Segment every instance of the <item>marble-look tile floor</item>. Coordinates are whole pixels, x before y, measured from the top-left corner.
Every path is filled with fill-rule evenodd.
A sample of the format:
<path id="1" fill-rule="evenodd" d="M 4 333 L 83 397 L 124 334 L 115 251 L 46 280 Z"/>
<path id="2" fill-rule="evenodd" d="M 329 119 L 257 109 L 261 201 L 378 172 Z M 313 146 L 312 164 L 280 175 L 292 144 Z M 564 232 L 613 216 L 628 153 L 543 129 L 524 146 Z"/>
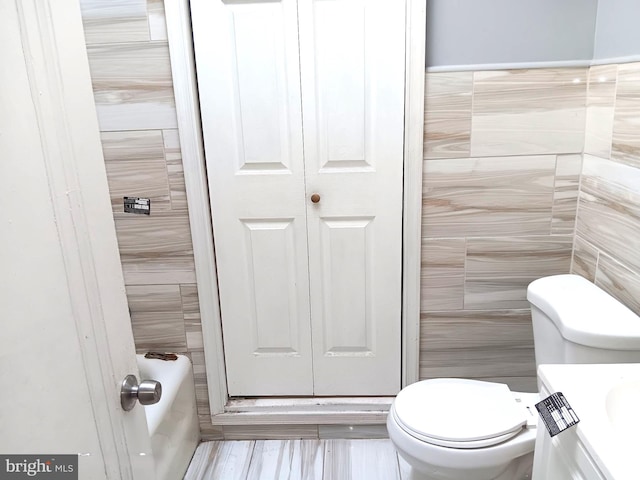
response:
<path id="1" fill-rule="evenodd" d="M 409 480 L 409 467 L 397 454 L 389 439 L 340 440 L 266 440 L 244 441 L 214 441 L 200 444 L 195 453 L 184 480 L 357 480 Z"/>

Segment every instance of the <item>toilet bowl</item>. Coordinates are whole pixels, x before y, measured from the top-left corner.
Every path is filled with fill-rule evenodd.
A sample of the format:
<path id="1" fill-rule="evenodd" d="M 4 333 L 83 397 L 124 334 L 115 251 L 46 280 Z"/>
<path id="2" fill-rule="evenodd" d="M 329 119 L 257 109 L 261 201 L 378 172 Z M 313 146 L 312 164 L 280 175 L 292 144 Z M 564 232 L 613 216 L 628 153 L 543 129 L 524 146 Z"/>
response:
<path id="1" fill-rule="evenodd" d="M 504 384 L 472 380 L 443 378 L 421 381 L 405 387 L 394 400 L 387 419 L 389 436 L 401 457 L 411 466 L 412 479 L 447 480 L 522 480 L 530 478 L 536 434 L 538 394 L 513 392 Z M 529 285 L 526 296 L 531 305 L 536 365 L 552 363 L 640 363 L 640 318 L 625 306 L 589 281 L 577 275 L 557 275 L 536 280 Z"/>
<path id="2" fill-rule="evenodd" d="M 531 466 L 536 434 L 537 413 L 534 406 L 538 399 L 538 394 L 513 392 L 505 384 L 461 379 L 433 379 L 415 383 L 402 390 L 393 403 L 387 419 L 389 436 L 401 456 L 412 468 L 412 479 L 456 480 L 522 480 L 530 478 Z"/>

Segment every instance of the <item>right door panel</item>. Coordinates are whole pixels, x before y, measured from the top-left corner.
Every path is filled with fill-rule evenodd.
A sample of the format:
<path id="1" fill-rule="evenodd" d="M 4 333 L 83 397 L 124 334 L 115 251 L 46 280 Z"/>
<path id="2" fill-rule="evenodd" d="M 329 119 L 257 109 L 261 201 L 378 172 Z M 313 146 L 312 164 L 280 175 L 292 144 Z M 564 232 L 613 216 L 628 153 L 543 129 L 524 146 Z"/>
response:
<path id="1" fill-rule="evenodd" d="M 363 0 L 298 0 L 307 216 L 314 383 L 314 395 L 395 395 L 400 388 L 400 341 L 403 141 L 405 34 L 405 7 L 402 1 Z M 320 201 L 314 204 L 309 199 L 312 193 L 320 194 Z"/>

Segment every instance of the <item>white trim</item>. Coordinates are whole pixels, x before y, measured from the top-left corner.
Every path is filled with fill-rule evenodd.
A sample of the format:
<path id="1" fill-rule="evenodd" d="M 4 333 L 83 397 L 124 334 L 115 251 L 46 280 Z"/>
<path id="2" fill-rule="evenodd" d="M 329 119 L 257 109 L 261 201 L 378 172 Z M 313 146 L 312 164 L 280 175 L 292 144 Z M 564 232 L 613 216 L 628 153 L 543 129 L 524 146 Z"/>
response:
<path id="1" fill-rule="evenodd" d="M 356 411 L 361 412 L 387 410 L 395 397 L 322 397 L 294 398 L 271 397 L 263 398 L 246 398 L 230 400 L 226 407 L 226 411 L 230 413 L 235 412 L 288 412 L 293 411 L 300 412 L 319 411 L 317 410 L 327 411 Z"/>
<path id="2" fill-rule="evenodd" d="M 188 0 L 165 0 L 166 20 L 178 124 L 194 254 L 204 346 L 210 409 L 211 415 L 221 414 L 228 399 L 223 345 L 214 247 L 204 155 L 193 49 L 190 13 Z"/>
<path id="3" fill-rule="evenodd" d="M 614 57 L 598 59 L 593 59 L 591 63 L 592 67 L 593 66 L 612 64 L 622 64 L 627 63 L 640 62 L 640 55 L 630 55 L 628 56 Z"/>
<path id="4" fill-rule="evenodd" d="M 571 68 L 588 67 L 593 64 L 591 60 L 568 60 L 566 61 L 528 62 L 501 63 L 485 64 L 459 65 L 429 66 L 426 70 L 430 73 L 452 72 L 469 71 L 504 70 L 532 69 L 549 68 Z"/>
<path id="5" fill-rule="evenodd" d="M 214 252 L 206 175 L 198 101 L 188 0 L 164 0 L 175 96 L 192 235 L 204 339 L 209 397 L 214 423 L 220 416 L 228 402 Z M 402 381 L 404 386 L 417 380 L 419 347 L 420 241 L 422 179 L 422 147 L 426 5 L 426 0 L 407 0 L 407 62 L 406 85 L 405 155 L 403 233 L 407 236 L 402 246 L 407 250 L 403 257 L 403 330 Z M 366 416 L 360 423 L 371 420 Z"/>
<path id="6" fill-rule="evenodd" d="M 402 325 L 402 372 L 401 381 L 403 387 L 417 381 L 419 376 L 420 306 L 421 234 L 422 193 L 423 138 L 424 130 L 424 108 L 426 5 L 426 0 L 407 0 L 406 36 L 405 103 L 404 199 L 403 220 L 403 254 Z"/>
<path id="7" fill-rule="evenodd" d="M 320 410 L 299 412 L 291 411 L 273 412 L 269 411 L 261 412 L 227 412 L 212 417 L 212 425 L 374 425 L 385 424 L 388 415 L 389 407 L 383 410 L 373 410 L 363 411 L 359 410 L 349 411 Z"/>
<path id="8" fill-rule="evenodd" d="M 354 425 L 384 424 L 389 410 L 394 397 L 351 397 L 319 398 L 268 398 L 231 400 L 227 405 L 225 413 L 214 417 L 211 422 L 216 425 Z"/>

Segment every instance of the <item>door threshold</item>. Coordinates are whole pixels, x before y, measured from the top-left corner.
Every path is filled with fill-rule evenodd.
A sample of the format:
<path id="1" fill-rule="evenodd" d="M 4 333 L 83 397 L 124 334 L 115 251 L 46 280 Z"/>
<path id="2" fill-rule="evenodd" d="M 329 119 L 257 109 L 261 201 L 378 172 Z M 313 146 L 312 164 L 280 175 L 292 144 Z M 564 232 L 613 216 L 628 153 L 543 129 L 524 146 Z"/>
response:
<path id="1" fill-rule="evenodd" d="M 330 425 L 361 425 L 384 424 L 390 407 L 394 397 L 349 397 L 253 398 L 236 398 L 228 400 L 224 413 L 212 416 L 212 425 L 294 425 L 307 424 Z"/>

